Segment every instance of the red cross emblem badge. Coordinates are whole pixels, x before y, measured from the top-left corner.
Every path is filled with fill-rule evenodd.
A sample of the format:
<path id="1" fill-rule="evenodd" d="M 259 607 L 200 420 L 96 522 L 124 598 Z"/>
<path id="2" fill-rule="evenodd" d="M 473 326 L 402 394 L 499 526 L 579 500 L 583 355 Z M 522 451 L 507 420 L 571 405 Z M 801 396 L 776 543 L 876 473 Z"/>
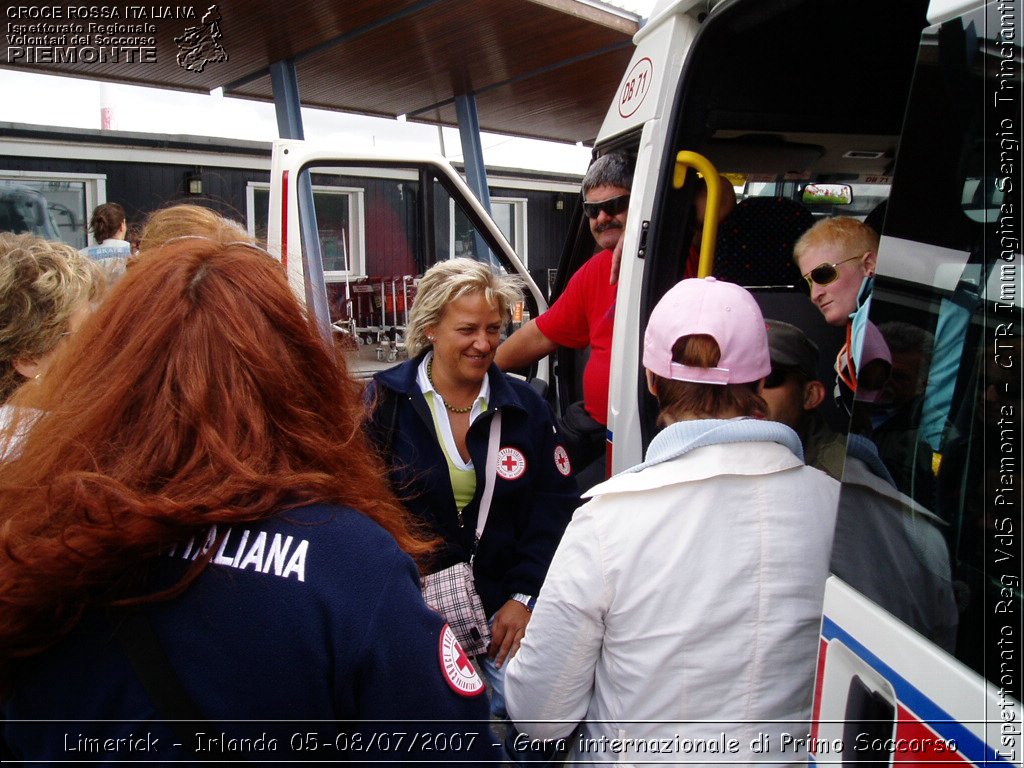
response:
<path id="1" fill-rule="evenodd" d="M 450 686 L 455 692 L 463 696 L 470 697 L 481 694 L 485 689 L 485 685 L 474 668 L 469 657 L 459 643 L 452 629 L 446 623 L 440 636 L 440 664 L 443 675 Z"/>
<path id="2" fill-rule="evenodd" d="M 556 468 L 562 475 L 567 477 L 572 473 L 572 469 L 570 460 L 566 450 L 562 445 L 556 445 L 554 452 L 554 457 Z"/>
<path id="3" fill-rule="evenodd" d="M 525 457 L 519 450 L 509 447 L 504 447 L 498 453 L 498 457 L 497 474 L 504 479 L 509 480 L 514 480 L 519 478 L 526 472 L 527 464 Z"/>

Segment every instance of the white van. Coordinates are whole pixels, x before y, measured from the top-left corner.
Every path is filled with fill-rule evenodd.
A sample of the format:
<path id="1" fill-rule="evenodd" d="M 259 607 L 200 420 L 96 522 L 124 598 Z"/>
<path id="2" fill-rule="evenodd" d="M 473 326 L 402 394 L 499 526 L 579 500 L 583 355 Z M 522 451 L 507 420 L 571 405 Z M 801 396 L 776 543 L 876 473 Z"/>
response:
<path id="1" fill-rule="evenodd" d="M 1021 48 L 1019 4 L 1014 0 L 726 0 L 662 2 L 635 38 L 636 50 L 601 129 L 594 154 L 623 150 L 636 160 L 616 309 L 609 419 L 610 469 L 615 472 L 639 462 L 655 431 L 655 406 L 643 382 L 639 351 L 649 311 L 669 287 L 682 277 L 694 228 L 690 163 L 705 160 L 731 180 L 742 201 L 719 233 L 712 273 L 750 287 L 767 315 L 805 327 L 823 350 L 823 380 L 841 340 L 820 318 L 790 260 L 794 238 L 817 216 L 850 215 L 884 221 L 871 320 L 905 331 L 919 386 L 884 443 L 852 439 L 839 512 L 833 575 L 826 590 L 813 723 L 790 746 L 819 763 L 921 764 L 929 762 L 1022 764 L 1024 629 L 1021 464 L 1021 326 L 1020 224 Z M 299 173 L 313 173 L 323 182 L 363 191 L 348 221 L 363 217 L 361 233 L 389 231 L 374 249 L 346 234 L 326 278 L 330 316 L 346 340 L 358 372 L 391 364 L 402 355 L 402 321 L 421 271 L 439 259 L 466 254 L 525 275 L 522 264 L 465 186 L 443 159 L 356 158 L 299 142 L 278 142 L 274 154 L 269 231 L 270 249 L 285 258 L 296 288 L 316 302 L 325 284 L 305 258 L 312 239 L 324 240 L 295 191 Z M 549 384 L 557 407 L 580 399 L 579 356 L 567 350 L 524 374 Z M 555 293 L 595 250 L 579 205 L 561 263 Z M 533 287 L 523 317 L 545 309 L 544 295 Z M 850 417 L 837 408 L 826 415 L 837 426 L 848 427 Z M 889 472 L 874 472 L 863 451 L 873 451 Z M 872 417 L 867 405 L 856 402 L 853 421 Z M 884 218 L 874 208 L 887 198 Z"/>

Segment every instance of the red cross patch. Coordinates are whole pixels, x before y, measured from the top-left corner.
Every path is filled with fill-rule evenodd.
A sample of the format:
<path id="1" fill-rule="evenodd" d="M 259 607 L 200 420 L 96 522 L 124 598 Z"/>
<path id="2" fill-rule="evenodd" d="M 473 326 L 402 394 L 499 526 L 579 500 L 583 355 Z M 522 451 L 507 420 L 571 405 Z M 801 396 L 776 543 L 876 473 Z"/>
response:
<path id="1" fill-rule="evenodd" d="M 443 675 L 450 686 L 455 692 L 463 696 L 470 697 L 479 695 L 485 690 L 485 686 L 472 664 L 471 660 L 459 643 L 452 629 L 446 624 L 441 633 L 439 649 L 440 653 L 440 664 Z"/>
<path id="2" fill-rule="evenodd" d="M 554 457 L 556 468 L 562 475 L 568 477 L 572 472 L 572 468 L 570 460 L 566 450 L 562 445 L 557 445 L 554 451 Z"/>
<path id="3" fill-rule="evenodd" d="M 519 450 L 509 447 L 503 447 L 498 453 L 498 457 L 497 474 L 504 479 L 509 480 L 514 480 L 519 478 L 526 472 L 527 464 L 525 457 Z"/>

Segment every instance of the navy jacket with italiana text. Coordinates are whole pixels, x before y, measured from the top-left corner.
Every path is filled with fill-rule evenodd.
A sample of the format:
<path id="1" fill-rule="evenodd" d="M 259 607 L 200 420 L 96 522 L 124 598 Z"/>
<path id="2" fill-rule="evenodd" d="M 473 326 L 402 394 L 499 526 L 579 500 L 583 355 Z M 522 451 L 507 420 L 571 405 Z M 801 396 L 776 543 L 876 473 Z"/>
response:
<path id="1" fill-rule="evenodd" d="M 12 693 L 3 700 L 3 741 L 14 756 L 33 761 L 147 762 L 192 759 L 208 762 L 239 759 L 256 765 L 299 760 L 489 762 L 501 755 L 489 727 L 485 688 L 442 618 L 423 604 L 417 567 L 387 532 L 361 513 L 333 505 L 314 505 L 286 511 L 265 520 L 216 529 L 176 548 L 154 564 L 156 583 L 174 583 L 197 556 L 212 548 L 215 555 L 199 576 L 179 597 L 146 605 L 146 614 L 175 675 L 200 712 L 201 721 L 176 728 L 161 722 L 168 719 L 128 660 L 124 642 L 113 635 L 120 615 L 92 612 L 71 634 L 45 653 L 26 659 L 17 672 Z"/>

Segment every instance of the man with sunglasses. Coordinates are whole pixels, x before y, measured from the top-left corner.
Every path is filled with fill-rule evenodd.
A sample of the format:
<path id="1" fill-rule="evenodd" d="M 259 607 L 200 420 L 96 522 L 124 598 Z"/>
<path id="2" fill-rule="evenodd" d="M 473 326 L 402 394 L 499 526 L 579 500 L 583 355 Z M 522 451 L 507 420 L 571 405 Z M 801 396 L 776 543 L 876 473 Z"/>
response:
<path id="1" fill-rule="evenodd" d="M 868 330 L 871 285 L 876 266 L 879 239 L 874 230 L 856 219 L 845 217 L 821 219 L 804 233 L 794 246 L 794 260 L 808 285 L 811 299 L 830 325 L 847 327 L 847 339 L 837 358 L 836 371 L 847 395 L 857 393 L 859 377 L 864 390 L 878 391 L 888 373 L 888 363 L 884 363 L 884 355 L 866 354 L 872 345 L 866 342 L 867 336 L 878 337 L 877 329 Z M 843 396 L 844 403 L 851 399 Z"/>
<path id="2" fill-rule="evenodd" d="M 573 275 L 563 293 L 549 309 L 512 334 L 497 350 L 495 361 L 502 370 L 526 368 L 562 346 L 579 350 L 589 346 L 591 351 L 583 376 L 584 400 L 568 407 L 558 420 L 578 483 L 582 490 L 603 479 L 613 323 L 616 287 L 610 280 L 614 249 L 625 228 L 634 166 L 623 153 L 609 153 L 597 159 L 590 167 L 582 182 L 583 206 L 595 241 L 600 250 Z"/>
<path id="3" fill-rule="evenodd" d="M 771 369 L 770 373 L 762 382 L 758 393 L 768 406 L 768 419 L 787 425 L 797 433 L 803 446 L 805 463 L 825 472 L 841 482 L 846 450 L 846 438 L 830 428 L 818 410 L 826 395 L 826 387 L 817 377 L 819 354 L 818 346 L 798 328 L 788 323 L 767 319 L 766 323 Z"/>

